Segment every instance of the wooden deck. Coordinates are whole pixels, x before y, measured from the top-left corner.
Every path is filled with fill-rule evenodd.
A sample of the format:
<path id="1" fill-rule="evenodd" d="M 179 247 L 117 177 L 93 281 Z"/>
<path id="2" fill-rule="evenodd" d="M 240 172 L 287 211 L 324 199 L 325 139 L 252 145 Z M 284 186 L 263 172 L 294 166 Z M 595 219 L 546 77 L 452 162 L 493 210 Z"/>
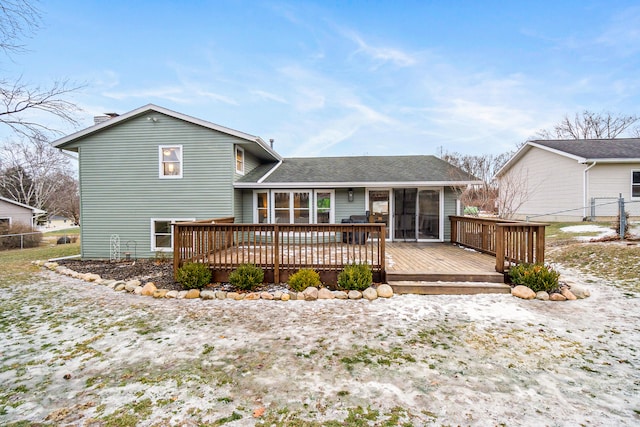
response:
<path id="1" fill-rule="evenodd" d="M 387 281 L 397 293 L 441 294 L 510 293 L 510 287 L 504 284 L 504 275 L 495 271 L 495 257 L 479 252 L 467 249 L 448 243 L 395 243 L 387 242 L 386 250 Z"/>

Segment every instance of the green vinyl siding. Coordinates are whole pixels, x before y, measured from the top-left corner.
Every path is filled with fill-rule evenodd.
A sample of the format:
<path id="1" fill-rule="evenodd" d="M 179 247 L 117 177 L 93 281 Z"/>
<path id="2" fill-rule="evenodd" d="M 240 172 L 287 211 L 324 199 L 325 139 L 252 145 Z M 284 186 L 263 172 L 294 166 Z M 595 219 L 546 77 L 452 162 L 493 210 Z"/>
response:
<path id="1" fill-rule="evenodd" d="M 249 223 L 254 223 L 253 213 L 254 207 L 254 198 L 253 191 L 246 189 L 242 191 L 242 216 L 237 219 L 236 222 Z"/>
<path id="2" fill-rule="evenodd" d="M 231 216 L 236 213 L 234 208 L 233 175 L 230 171 L 234 161 L 234 137 L 154 112 L 149 114 L 159 119 L 154 122 L 143 115 L 84 138 L 79 145 L 80 162 L 82 253 L 83 259 L 110 258 L 110 236 L 116 234 L 120 237 L 121 252 L 125 251 L 125 243 L 129 242 L 129 253 L 135 251 L 136 257 L 152 257 L 151 244 L 151 219 L 198 219 Z M 183 152 L 183 179 L 159 179 L 159 149 L 161 145 L 181 145 Z"/>
<path id="3" fill-rule="evenodd" d="M 365 204 L 365 188 L 354 188 L 354 198 L 353 202 L 348 202 L 348 189 L 344 188 L 335 189 L 335 222 L 340 224 L 342 219 L 346 219 L 353 215 L 365 215 L 367 208 Z"/>
<path id="4" fill-rule="evenodd" d="M 445 187 L 444 190 L 444 237 L 443 235 L 444 241 L 451 241 L 451 223 L 448 216 L 456 215 L 456 206 L 457 194 L 455 190 L 451 187 Z"/>

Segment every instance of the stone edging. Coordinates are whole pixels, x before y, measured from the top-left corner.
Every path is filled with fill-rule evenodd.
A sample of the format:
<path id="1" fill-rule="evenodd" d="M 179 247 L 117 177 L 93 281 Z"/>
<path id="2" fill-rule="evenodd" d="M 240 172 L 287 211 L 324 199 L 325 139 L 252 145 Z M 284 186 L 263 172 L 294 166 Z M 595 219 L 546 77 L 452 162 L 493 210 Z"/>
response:
<path id="1" fill-rule="evenodd" d="M 544 291 L 535 292 L 527 286 L 521 285 L 517 285 L 511 289 L 511 294 L 516 297 L 524 299 L 535 299 L 545 301 L 567 301 L 588 298 L 590 294 L 589 290 L 574 283 L 568 283 L 560 286 L 559 292 L 548 293 Z"/>
<path id="2" fill-rule="evenodd" d="M 393 289 L 387 284 L 382 284 L 376 287 L 369 287 L 362 292 L 352 290 L 347 292 L 343 291 L 331 291 L 325 288 L 308 287 L 304 292 L 285 291 L 244 293 L 194 289 L 187 291 L 180 291 L 164 289 L 158 289 L 153 282 L 148 282 L 143 285 L 139 280 L 132 280 L 128 281 L 107 279 L 102 279 L 99 274 L 87 273 L 79 273 L 55 262 L 33 261 L 34 264 L 63 275 L 108 287 L 119 292 L 126 292 L 144 296 L 150 296 L 154 298 L 183 299 L 198 299 L 207 300 L 216 299 L 221 300 L 225 299 L 238 300 L 276 300 L 280 301 L 297 300 L 311 301 L 321 299 L 339 299 L 344 300 L 348 299 L 355 300 L 364 298 L 370 301 L 380 298 L 389 298 L 393 296 Z"/>

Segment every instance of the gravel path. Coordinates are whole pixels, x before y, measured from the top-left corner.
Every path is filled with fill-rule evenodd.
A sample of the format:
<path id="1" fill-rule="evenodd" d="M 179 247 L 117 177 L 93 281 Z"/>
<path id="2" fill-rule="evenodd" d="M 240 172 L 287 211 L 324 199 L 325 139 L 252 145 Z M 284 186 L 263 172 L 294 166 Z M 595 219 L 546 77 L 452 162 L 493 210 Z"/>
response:
<path id="1" fill-rule="evenodd" d="M 640 295 L 623 291 L 601 281 L 585 283 L 593 297 L 573 302 L 557 303 L 519 300 L 508 295 L 442 296 L 407 295 L 373 301 L 299 301 L 159 300 L 127 294 L 43 271 L 31 282 L 0 290 L 0 425 L 22 420 L 45 425 L 157 425 L 417 425 L 500 425 L 599 426 L 640 424 Z"/>

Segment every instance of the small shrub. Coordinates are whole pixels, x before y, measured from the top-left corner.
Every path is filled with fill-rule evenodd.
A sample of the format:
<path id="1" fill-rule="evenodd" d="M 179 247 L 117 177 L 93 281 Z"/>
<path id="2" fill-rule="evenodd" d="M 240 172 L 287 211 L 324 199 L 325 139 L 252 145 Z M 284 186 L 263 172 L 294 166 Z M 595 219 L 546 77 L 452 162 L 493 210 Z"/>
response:
<path id="1" fill-rule="evenodd" d="M 623 229 L 621 234 L 620 225 L 620 214 L 619 212 L 617 216 L 614 225 L 613 225 L 618 237 L 622 234 L 626 239 L 629 235 L 628 230 L 629 232 L 629 213 L 630 212 L 626 211 L 624 212 L 625 216 L 625 226 L 624 231 Z"/>
<path id="2" fill-rule="evenodd" d="M 372 270 L 368 264 L 354 264 L 348 265 L 342 270 L 338 276 L 338 284 L 342 289 L 349 290 L 356 290 L 360 291 L 364 290 L 372 284 Z"/>
<path id="3" fill-rule="evenodd" d="M 181 283 L 184 289 L 201 289 L 205 286 L 210 283 L 212 275 L 208 265 L 203 263 L 187 263 L 179 268 L 176 275 L 177 282 Z"/>
<path id="4" fill-rule="evenodd" d="M 300 292 L 311 286 L 318 287 L 321 283 L 319 274 L 315 271 L 311 269 L 301 269 L 290 277 L 288 283 L 291 288 L 295 291 Z"/>
<path id="5" fill-rule="evenodd" d="M 264 273 L 262 269 L 252 264 L 244 264 L 239 266 L 236 270 L 230 273 L 229 278 L 229 282 L 234 286 L 242 290 L 252 290 L 264 282 Z"/>
<path id="6" fill-rule="evenodd" d="M 549 267 L 542 264 L 520 264 L 510 268 L 509 275 L 512 283 L 516 285 L 523 285 L 528 287 L 535 292 L 542 291 L 550 292 L 559 288 L 559 279 L 560 273 Z"/>
<path id="7" fill-rule="evenodd" d="M 15 235 L 11 236 L 0 237 L 0 250 L 4 250 L 24 248 L 31 248 L 39 246 L 43 237 L 41 232 L 36 232 L 28 225 L 20 223 L 17 223 L 10 226 L 4 223 L 0 225 L 0 235 Z M 25 234 L 27 233 L 34 233 L 32 234 Z"/>

